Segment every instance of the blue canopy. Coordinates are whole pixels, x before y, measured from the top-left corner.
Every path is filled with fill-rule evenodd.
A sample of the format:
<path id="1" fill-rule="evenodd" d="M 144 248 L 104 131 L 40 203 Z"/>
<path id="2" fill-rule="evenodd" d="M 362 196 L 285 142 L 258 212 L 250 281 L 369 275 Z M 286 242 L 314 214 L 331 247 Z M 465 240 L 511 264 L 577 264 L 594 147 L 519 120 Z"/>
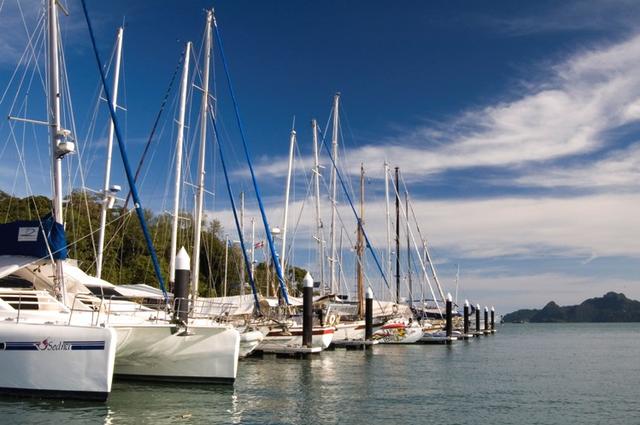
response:
<path id="1" fill-rule="evenodd" d="M 0 255 L 17 255 L 30 256 L 40 258 L 46 258 L 52 255 L 54 259 L 59 259 L 63 260 L 67 258 L 67 245 L 65 233 L 63 225 L 55 221 L 51 214 L 50 214 L 37 221 L 30 221 L 22 220 L 4 224 L 0 224 L 0 240 L 3 242 L 0 245 Z"/>

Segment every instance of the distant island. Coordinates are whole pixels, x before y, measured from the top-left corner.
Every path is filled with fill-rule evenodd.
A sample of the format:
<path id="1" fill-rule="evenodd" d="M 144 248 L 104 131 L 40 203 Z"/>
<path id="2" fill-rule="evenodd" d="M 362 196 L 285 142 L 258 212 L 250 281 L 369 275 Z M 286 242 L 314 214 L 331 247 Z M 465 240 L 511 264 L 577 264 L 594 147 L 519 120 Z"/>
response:
<path id="1" fill-rule="evenodd" d="M 588 299 L 579 305 L 565 306 L 560 306 L 552 300 L 542 310 L 534 309 L 522 309 L 505 315 L 502 320 L 507 323 L 522 323 L 529 322 L 533 323 L 592 322 L 640 322 L 640 302 L 629 299 L 622 293 L 609 292 L 602 297 Z"/>

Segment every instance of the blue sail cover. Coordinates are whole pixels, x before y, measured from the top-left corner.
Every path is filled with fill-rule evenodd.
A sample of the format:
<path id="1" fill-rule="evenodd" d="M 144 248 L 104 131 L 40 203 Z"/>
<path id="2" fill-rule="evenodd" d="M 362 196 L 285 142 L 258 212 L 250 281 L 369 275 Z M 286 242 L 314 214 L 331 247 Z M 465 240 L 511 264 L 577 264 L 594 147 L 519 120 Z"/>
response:
<path id="1" fill-rule="evenodd" d="M 67 245 L 65 233 L 62 224 L 56 222 L 50 214 L 37 221 L 28 221 L 22 220 L 4 224 L 0 224 L 0 255 L 17 255 L 30 256 L 40 258 L 48 258 L 51 252 L 54 259 L 59 259 L 63 260 L 67 258 Z"/>

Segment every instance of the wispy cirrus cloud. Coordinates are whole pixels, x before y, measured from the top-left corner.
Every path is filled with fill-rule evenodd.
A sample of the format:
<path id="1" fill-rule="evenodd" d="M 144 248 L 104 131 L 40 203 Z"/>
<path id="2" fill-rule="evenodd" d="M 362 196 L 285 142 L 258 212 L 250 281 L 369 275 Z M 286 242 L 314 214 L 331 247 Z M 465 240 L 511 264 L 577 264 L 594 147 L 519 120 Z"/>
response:
<path id="1" fill-rule="evenodd" d="M 553 188 L 587 188 L 628 190 L 637 191 L 640 180 L 640 144 L 634 144 L 627 148 L 610 152 L 602 159 L 587 161 L 579 161 L 571 165 L 548 167 L 535 172 L 522 175 L 513 180 L 514 184 L 526 186 Z"/>
<path id="2" fill-rule="evenodd" d="M 610 135 L 618 128 L 640 121 L 640 74 L 634 71 L 640 66 L 640 36 L 635 36 L 623 42 L 580 52 L 551 67 L 547 77 L 518 97 L 501 103 L 467 111 L 439 126 L 420 125 L 372 144 L 347 149 L 348 158 L 354 159 L 347 168 L 348 173 L 357 174 L 360 161 L 369 164 L 382 164 L 385 160 L 400 165 L 404 176 L 414 180 L 434 174 L 474 167 L 495 167 L 515 170 L 531 164 L 550 163 L 562 159 L 611 148 L 617 141 Z M 286 162 L 283 158 L 271 159 L 257 167 L 262 176 L 283 176 L 286 172 Z M 306 158 L 305 164 L 310 167 L 310 161 Z"/>

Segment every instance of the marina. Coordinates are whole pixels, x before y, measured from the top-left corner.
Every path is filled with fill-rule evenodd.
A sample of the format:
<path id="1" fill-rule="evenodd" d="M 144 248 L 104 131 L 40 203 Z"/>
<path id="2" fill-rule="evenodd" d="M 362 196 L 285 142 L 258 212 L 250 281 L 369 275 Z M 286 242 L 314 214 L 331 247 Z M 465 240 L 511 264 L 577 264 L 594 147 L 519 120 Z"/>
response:
<path id="1" fill-rule="evenodd" d="M 385 81 L 363 91 L 341 65 L 359 56 L 358 50 L 330 52 L 328 61 L 307 59 L 309 72 L 278 71 L 247 64 L 270 58 L 257 29 L 266 22 L 246 22 L 238 4 L 192 10 L 186 5 L 148 9 L 150 19 L 142 20 L 135 7 L 116 0 L 112 11 L 94 0 L 41 0 L 32 4 L 0 0 L 0 23 L 25 36 L 13 44 L 0 32 L 0 107 L 6 114 L 0 148 L 0 423 L 21 423 L 339 423 L 564 423 L 632 423 L 640 413 L 633 388 L 640 374 L 633 355 L 640 350 L 637 325 L 581 322 L 639 322 L 640 303 L 613 290 L 633 288 L 637 240 L 618 243 L 637 222 L 627 223 L 615 239 L 607 226 L 627 222 L 615 214 L 628 208 L 609 208 L 606 224 L 586 218 L 588 208 L 565 207 L 571 214 L 541 204 L 599 195 L 592 208 L 599 213 L 612 183 L 568 188 L 566 168 L 576 167 L 617 132 L 629 132 L 640 118 L 634 98 L 607 110 L 627 112 L 589 134 L 594 118 L 581 120 L 569 131 L 558 125 L 557 156 L 551 159 L 543 130 L 557 119 L 547 104 L 569 102 L 577 91 L 612 76 L 584 52 L 551 68 L 553 85 L 522 83 L 523 100 L 501 101 L 448 118 L 435 114 L 419 120 L 407 109 L 392 120 L 362 100 L 396 79 L 387 60 L 378 62 Z M 541 309 L 506 310 L 554 296 L 561 302 L 584 289 L 607 287 L 606 296 L 563 307 L 551 300 Z M 617 160 L 601 169 L 637 168 L 634 155 L 616 151 L 600 161 Z M 394 12 L 420 24 L 413 35 L 436 34 L 422 19 L 406 13 L 411 8 Z M 554 166 L 580 144 L 588 145 L 572 163 Z M 246 12 L 254 18 L 280 10 L 264 4 Z M 275 51 L 278 56 L 296 43 L 287 33 Z M 135 15 L 113 26 L 119 7 Z M 291 99 L 263 94 L 279 86 Z M 350 82 L 339 91 L 334 71 Z M 311 86 L 331 80 L 331 89 L 313 90 Z M 300 18 L 311 10 L 290 5 Z M 627 182 L 617 193 L 634 193 Z M 398 46 L 375 53 L 397 54 Z M 416 48 L 403 40 L 401 50 Z M 301 96 L 302 80 L 310 92 Z M 299 66 L 290 56 L 286 66 Z"/>

